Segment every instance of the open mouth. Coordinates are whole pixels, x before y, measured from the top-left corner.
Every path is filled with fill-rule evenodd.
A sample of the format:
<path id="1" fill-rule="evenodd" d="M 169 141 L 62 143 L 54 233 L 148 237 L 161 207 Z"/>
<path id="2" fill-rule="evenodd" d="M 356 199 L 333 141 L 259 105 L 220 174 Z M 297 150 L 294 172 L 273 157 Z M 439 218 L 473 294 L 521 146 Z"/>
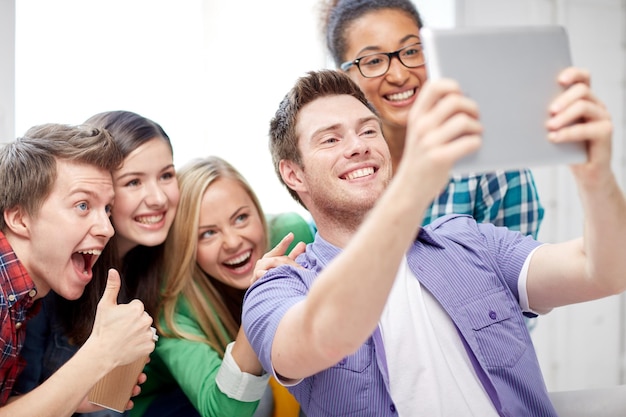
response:
<path id="1" fill-rule="evenodd" d="M 416 94 L 417 88 L 409 90 L 398 93 L 386 95 L 384 96 L 388 101 L 397 102 L 403 101 L 408 99 L 412 97 Z"/>
<path id="2" fill-rule="evenodd" d="M 101 253 L 103 251 L 95 249 L 90 250 L 78 251 L 72 254 L 71 258 L 74 265 L 77 270 L 81 271 L 86 276 L 90 274 L 92 269 L 93 265 Z"/>
<path id="3" fill-rule="evenodd" d="M 343 175 L 343 179 L 350 180 L 361 178 L 368 176 L 373 175 L 376 171 L 374 167 L 366 167 L 368 168 L 363 168 L 355 170 L 350 172 L 344 176 Z"/>
<path id="4" fill-rule="evenodd" d="M 250 250 L 245 253 L 241 255 L 227 261 L 223 262 L 223 265 L 228 268 L 235 270 L 242 267 L 246 266 L 250 261 L 252 250 Z"/>

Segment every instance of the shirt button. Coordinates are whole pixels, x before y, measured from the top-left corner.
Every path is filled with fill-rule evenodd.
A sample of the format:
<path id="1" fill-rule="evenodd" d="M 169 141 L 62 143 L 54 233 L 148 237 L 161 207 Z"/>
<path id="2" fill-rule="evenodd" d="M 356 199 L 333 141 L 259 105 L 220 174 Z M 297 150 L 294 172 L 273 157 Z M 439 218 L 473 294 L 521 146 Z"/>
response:
<path id="1" fill-rule="evenodd" d="M 15 325 L 16 329 L 20 329 L 22 326 L 22 322 L 17 322 Z"/>
<path id="2" fill-rule="evenodd" d="M 37 291 L 35 289 L 31 289 L 28 294 L 31 298 L 35 297 L 37 295 Z"/>
<path id="3" fill-rule="evenodd" d="M 394 413 L 396 412 L 396 408 L 394 404 L 391 404 L 390 406 L 390 410 L 393 414 Z"/>
<path id="4" fill-rule="evenodd" d="M 12 302 L 16 300 L 16 298 L 14 294 L 10 294 L 8 297 L 8 299 L 11 303 Z"/>
<path id="5" fill-rule="evenodd" d="M 489 312 L 489 317 L 493 320 L 494 320 L 498 317 L 497 316 L 496 312 L 492 311 Z"/>

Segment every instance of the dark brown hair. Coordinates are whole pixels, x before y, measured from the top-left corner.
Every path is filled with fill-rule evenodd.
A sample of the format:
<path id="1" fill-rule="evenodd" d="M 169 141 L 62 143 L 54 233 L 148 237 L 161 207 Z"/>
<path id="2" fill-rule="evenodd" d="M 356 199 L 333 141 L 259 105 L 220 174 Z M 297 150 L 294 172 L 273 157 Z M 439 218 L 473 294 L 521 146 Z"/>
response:
<path id="1" fill-rule="evenodd" d="M 352 23 L 367 13 L 380 10 L 391 9 L 398 10 L 406 14 L 414 20 L 418 28 L 422 28 L 423 24 L 421 17 L 414 3 L 410 0 L 322 0 L 320 8 L 320 22 L 325 41 L 328 51 L 338 68 L 346 58 L 346 54 L 347 46 L 346 42 L 347 38 L 346 33 Z"/>
<path id="2" fill-rule="evenodd" d="M 270 123 L 269 138 L 269 145 L 276 173 L 280 181 L 285 185 L 280 173 L 279 166 L 280 160 L 290 160 L 302 167 L 302 159 L 298 147 L 298 138 L 296 134 L 297 117 L 301 109 L 307 104 L 319 98 L 335 95 L 349 95 L 356 98 L 375 114 L 377 113 L 367 100 L 357 84 L 344 73 L 333 70 L 309 71 L 306 76 L 301 77 L 283 99 Z M 304 206 L 301 200 L 295 191 L 287 187 L 292 197 Z"/>

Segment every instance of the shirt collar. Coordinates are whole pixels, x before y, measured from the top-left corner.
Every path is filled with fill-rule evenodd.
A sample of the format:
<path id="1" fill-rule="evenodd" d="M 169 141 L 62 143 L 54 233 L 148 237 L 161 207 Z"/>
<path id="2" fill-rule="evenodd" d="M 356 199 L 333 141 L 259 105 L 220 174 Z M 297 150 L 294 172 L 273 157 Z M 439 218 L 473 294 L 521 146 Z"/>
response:
<path id="1" fill-rule="evenodd" d="M 328 258 L 332 259 L 340 253 L 342 249 L 328 242 L 318 233 L 312 246 L 312 250 L 319 253 L 316 249 L 320 249 L 324 254 L 323 258 L 328 259 Z M 428 225 L 425 227 L 420 227 L 419 231 L 415 240 L 417 242 L 439 248 L 444 250 L 445 247 L 441 239 L 437 238 L 436 233 L 435 235 Z"/>
<path id="2" fill-rule="evenodd" d="M 2 291 L 8 305 L 10 307 L 17 303 L 25 303 L 26 309 L 32 305 L 37 292 L 34 282 L 21 262 L 20 262 L 3 232 L 0 231 L 0 280 L 2 287 Z"/>

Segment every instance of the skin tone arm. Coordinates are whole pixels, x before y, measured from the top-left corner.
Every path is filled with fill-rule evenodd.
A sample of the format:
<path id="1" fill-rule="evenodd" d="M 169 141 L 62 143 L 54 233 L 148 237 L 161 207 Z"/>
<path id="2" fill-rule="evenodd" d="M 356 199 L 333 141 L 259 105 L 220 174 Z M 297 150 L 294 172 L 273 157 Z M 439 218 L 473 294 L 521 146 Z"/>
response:
<path id="1" fill-rule="evenodd" d="M 263 373 L 263 369 L 243 330 L 243 326 L 241 326 L 236 337 L 236 343 L 234 343 L 231 353 L 234 359 L 241 371 L 247 373 L 258 376 Z"/>
<path id="2" fill-rule="evenodd" d="M 284 254 L 294 238 L 293 233 L 289 233 L 271 250 L 256 262 L 253 276 L 250 285 L 261 276 L 269 269 L 280 265 L 287 264 L 299 267 L 295 260 L 305 250 L 306 246 L 303 242 L 299 242 L 292 250 L 289 254 Z M 262 367 L 243 330 L 243 325 L 239 330 L 235 343 L 232 350 L 232 355 L 242 372 L 246 372 L 255 375 L 261 375 L 263 371 Z"/>
<path id="3" fill-rule="evenodd" d="M 592 300 L 626 291 L 626 258 L 623 251 L 626 246 L 626 200 L 611 169 L 611 147 L 612 127 L 610 116 L 605 107 L 591 92 L 589 74 L 580 70 L 570 69 L 560 74 L 559 82 L 569 88 L 552 103 L 548 127 L 551 132 L 549 138 L 556 142 L 577 142 L 586 141 L 588 149 L 588 159 L 586 163 L 572 166 L 585 216 L 584 238 L 558 244 L 546 245 L 538 249 L 531 261 L 528 274 L 527 288 L 530 306 L 537 311 L 544 311 L 558 306 Z"/>
<path id="4" fill-rule="evenodd" d="M 458 84 L 450 79 L 426 83 L 410 113 L 404 159 L 400 164 L 392 181 L 354 236 L 346 236 L 343 245 L 345 249 L 316 279 L 307 297 L 289 310 L 279 324 L 272 347 L 272 361 L 276 371 L 284 378 L 298 379 L 314 374 L 335 364 L 341 359 L 357 350 L 376 328 L 394 280 L 399 263 L 418 232 L 424 212 L 432 200 L 448 182 L 450 169 L 457 160 L 477 150 L 481 143 L 480 134 L 483 128 L 477 119 L 478 111 L 475 103 L 461 94 Z"/>
<path id="5" fill-rule="evenodd" d="M 0 417 L 18 416 L 29 417 L 49 417 L 71 416 L 87 395 L 92 386 L 102 377 L 115 367 L 129 363 L 139 357 L 147 357 L 155 349 L 151 329 L 152 319 L 144 310 L 143 304 L 139 300 L 134 300 L 127 304 L 117 304 L 117 297 L 120 287 L 120 278 L 117 271 L 110 270 L 106 288 L 98 306 L 92 334 L 78 352 L 46 381 L 34 390 L 9 402 L 0 409 Z"/>

